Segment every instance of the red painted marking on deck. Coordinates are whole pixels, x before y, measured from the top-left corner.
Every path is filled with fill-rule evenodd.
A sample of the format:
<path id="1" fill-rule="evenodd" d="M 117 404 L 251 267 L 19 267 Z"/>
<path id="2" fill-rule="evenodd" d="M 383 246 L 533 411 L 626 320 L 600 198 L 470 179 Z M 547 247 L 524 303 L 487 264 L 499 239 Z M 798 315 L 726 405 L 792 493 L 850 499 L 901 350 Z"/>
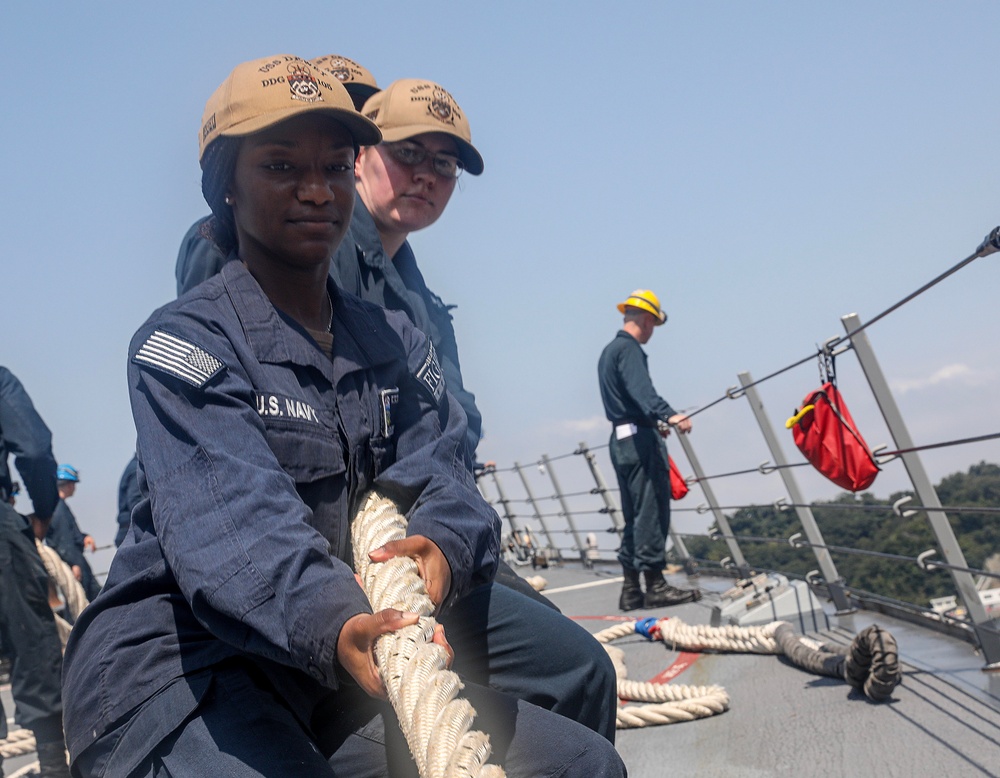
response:
<path id="1" fill-rule="evenodd" d="M 649 683 L 667 683 L 694 664 L 700 656 L 700 653 L 690 652 L 680 652 L 674 662 L 666 669 L 657 675 L 650 679 Z"/>

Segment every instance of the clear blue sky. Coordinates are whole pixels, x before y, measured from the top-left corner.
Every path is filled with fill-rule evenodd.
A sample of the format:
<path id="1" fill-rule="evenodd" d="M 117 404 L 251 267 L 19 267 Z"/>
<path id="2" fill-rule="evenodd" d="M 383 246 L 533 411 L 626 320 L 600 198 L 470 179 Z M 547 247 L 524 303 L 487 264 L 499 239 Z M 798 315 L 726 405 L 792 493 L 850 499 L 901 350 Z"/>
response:
<path id="1" fill-rule="evenodd" d="M 246 0 L 229 3 L 4 3 L 0 8 L 0 48 L 7 64 L 0 117 L 3 163 L 1 361 L 22 379 L 54 433 L 57 458 L 80 467 L 84 480 L 72 504 L 82 525 L 102 543 L 113 537 L 116 486 L 135 440 L 124 377 L 129 337 L 150 312 L 173 297 L 176 248 L 188 225 L 207 210 L 200 194 L 196 134 L 205 99 L 237 62 L 273 53 L 344 54 L 366 65 L 383 85 L 403 76 L 435 79 L 451 91 L 471 119 L 474 141 L 487 162 L 484 176 L 464 178 L 441 222 L 411 238 L 428 282 L 455 310 L 466 382 L 478 395 L 486 425 L 481 454 L 503 465 L 607 442 L 595 377 L 596 356 L 621 323 L 613 305 L 638 286 L 657 290 L 671 318 L 648 345 L 654 383 L 676 408 L 694 408 L 718 398 L 743 369 L 759 377 L 808 354 L 817 343 L 843 332 L 838 317 L 853 310 L 869 318 L 969 254 L 999 219 L 995 30 L 1000 29 L 1000 4 L 991 1 L 771 2 L 332 3 L 306 0 L 284 5 Z M 869 331 L 916 441 L 933 442 L 1000 430 L 996 406 L 999 256 L 982 259 Z M 692 442 L 710 473 L 757 465 L 768 456 L 745 402 L 728 402 L 697 417 Z M 811 364 L 761 387 L 772 421 L 779 426 L 818 378 Z M 841 384 L 872 445 L 889 441 L 851 354 L 843 356 Z M 997 447 L 983 444 L 926 457 L 933 480 L 982 458 L 1000 461 Z M 730 496 L 720 481 L 723 502 L 781 497 L 780 484 L 771 481 Z M 881 497 L 906 485 L 895 468 L 873 487 Z M 805 488 L 812 499 L 831 497 L 837 490 L 819 480 Z"/>

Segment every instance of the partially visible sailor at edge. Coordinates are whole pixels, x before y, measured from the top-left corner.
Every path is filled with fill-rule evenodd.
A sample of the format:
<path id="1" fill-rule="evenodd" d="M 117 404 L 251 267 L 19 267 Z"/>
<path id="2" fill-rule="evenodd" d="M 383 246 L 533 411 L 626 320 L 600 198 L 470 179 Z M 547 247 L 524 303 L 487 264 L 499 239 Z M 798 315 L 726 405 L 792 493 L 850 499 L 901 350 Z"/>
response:
<path id="1" fill-rule="evenodd" d="M 6 367 L 0 367 L 0 643 L 12 661 L 11 675 L 12 693 L 16 706 L 15 721 L 35 735 L 41 777 L 50 778 L 68 777 L 63 733 L 60 682 L 62 650 L 48 598 L 48 577 L 36 547 L 32 523 L 36 521 L 43 536 L 59 499 L 56 484 L 56 464 L 51 447 L 51 434 L 19 380 Z M 32 501 L 34 513 L 28 517 L 19 514 L 9 503 L 13 488 L 8 463 L 11 454 Z M 0 703 L 0 740 L 8 737 L 6 715 Z M 0 755 L 0 777 L 3 773 L 3 759 Z"/>
<path id="2" fill-rule="evenodd" d="M 492 578 L 499 550 L 499 519 L 479 493 L 459 454 L 465 442 L 465 414 L 444 388 L 428 340 L 404 317 L 341 292 L 329 278 L 329 260 L 346 230 L 353 204 L 353 163 L 357 146 L 379 141 L 378 129 L 352 109 L 344 88 L 297 57 L 279 54 L 236 67 L 206 104 L 200 139 L 204 194 L 215 216 L 216 239 L 239 254 L 218 275 L 152 315 L 130 344 L 129 388 L 138 437 L 139 479 L 143 494 L 102 592 L 82 614 L 65 653 L 66 727 L 76 776 L 224 775 L 228 776 L 381 775 L 413 767 L 406 753 L 397 765 L 389 742 L 399 730 L 386 722 L 385 692 L 370 650 L 378 636 L 416 621 L 415 614 L 372 610 L 352 571 L 349 523 L 367 489 L 375 487 L 399 500 L 408 520 L 407 536 L 371 553 L 377 562 L 401 553 L 415 558 L 444 625 L 449 603 Z M 566 718 L 467 681 L 465 690 L 509 775 L 624 776 L 622 761 L 606 738 Z M 280 68 L 287 78 L 271 90 L 259 77 L 261 68 Z M 454 645 L 456 670 L 467 647 L 438 632 L 436 642 Z M 520 667 L 522 673 L 544 674 L 543 667 Z"/>
<path id="3" fill-rule="evenodd" d="M 618 608 L 624 611 L 673 605 L 700 599 L 700 591 L 672 587 L 664 578 L 666 540 L 669 532 L 671 491 L 667 451 L 664 439 L 672 427 L 685 434 L 691 430 L 691 419 L 675 411 L 654 389 L 649 373 L 646 353 L 642 348 L 667 318 L 656 295 L 650 290 L 638 289 L 616 307 L 625 317 L 622 328 L 602 352 L 598 365 L 599 386 L 606 416 L 613 426 L 608 450 L 619 484 L 625 526 L 618 555 L 625 578 Z M 640 581 L 640 572 L 644 578 L 645 594 Z"/>
<path id="4" fill-rule="evenodd" d="M 491 661 L 471 679 L 578 721 L 614 742 L 615 734 L 616 681 L 614 668 L 603 647 L 578 625 L 562 616 L 550 600 L 534 590 L 501 558 L 493 587 L 479 587 L 452 603 L 448 636 L 474 642 Z M 359 279 L 382 277 L 360 271 L 366 257 L 380 257 L 385 277 L 399 278 L 383 249 L 383 239 L 364 207 L 361 192 L 366 192 L 387 224 L 386 239 L 401 247 L 395 257 L 409 251 L 404 232 L 435 221 L 447 202 L 463 163 L 457 154 L 436 153 L 425 157 L 406 156 L 407 164 L 398 162 L 390 150 L 398 144 L 382 143 L 373 149 L 368 162 L 355 166 L 355 182 L 359 192 L 349 230 L 340 246 L 351 243 L 352 248 L 334 255 L 344 263 L 342 274 L 353 278 L 347 289 L 386 308 L 386 292 L 379 283 L 366 288 Z M 373 120 L 383 133 L 403 132 L 409 140 L 404 146 L 428 141 L 455 151 L 466 148 L 473 171 L 482 171 L 481 156 L 472 146 L 468 122 L 463 119 L 456 130 L 446 120 L 462 114 L 444 89 L 425 81 L 396 82 L 385 91 L 397 95 L 388 108 L 384 103 Z M 178 254 L 176 274 L 181 295 L 218 271 L 234 254 L 225 255 L 198 224 L 189 229 Z M 338 67 L 340 79 L 358 104 L 360 90 L 369 95 L 378 91 L 367 69 L 337 54 L 310 60 L 311 64 L 333 67 L 336 63 L 351 62 L 351 68 Z M 455 359 L 442 365 L 445 387 L 452 395 L 453 382 L 461 385 L 454 335 L 449 316 L 443 350 L 438 349 L 443 328 L 422 329 L 435 345 L 437 357 L 454 352 Z M 417 208 L 417 221 L 404 209 L 404 218 L 389 218 L 397 211 L 389 205 L 397 198 L 396 188 L 406 191 L 416 188 L 436 191 L 436 208 Z M 417 327 L 428 309 L 417 294 L 414 303 L 399 308 Z M 427 94 L 448 95 L 438 112 L 445 117 L 427 115 L 433 105 L 422 99 Z M 460 458 L 471 470 L 472 456 L 464 446 Z M 532 669 L 544 662 L 550 671 L 539 676 Z M 368 106 L 381 97 L 381 92 L 366 102 Z M 338 273 L 331 266 L 331 276 L 337 284 Z M 518 654 L 518 663 L 503 659 Z M 359 161 L 369 152 L 359 149 Z M 412 82 L 413 88 L 399 89 Z"/>
<path id="5" fill-rule="evenodd" d="M 71 465 L 61 464 L 57 469 L 57 485 L 60 499 L 52 518 L 51 524 L 44 536 L 47 544 L 53 547 L 65 563 L 69 565 L 75 577 L 81 584 L 88 600 L 93 600 L 100 591 L 100 587 L 84 554 L 85 550 L 93 553 L 96 549 L 96 543 L 91 535 L 81 530 L 74 514 L 67 504 L 67 500 L 73 496 L 80 481 L 79 471 Z"/>

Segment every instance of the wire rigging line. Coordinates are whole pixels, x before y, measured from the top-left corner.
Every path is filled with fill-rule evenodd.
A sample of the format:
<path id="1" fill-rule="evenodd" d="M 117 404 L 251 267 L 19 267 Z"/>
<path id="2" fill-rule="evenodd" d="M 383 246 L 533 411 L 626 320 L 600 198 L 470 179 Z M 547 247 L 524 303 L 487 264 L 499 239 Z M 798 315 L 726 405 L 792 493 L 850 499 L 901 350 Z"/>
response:
<path id="1" fill-rule="evenodd" d="M 889 457 L 907 453 L 946 447 L 963 444 L 979 442 L 1000 438 L 1000 433 L 993 433 L 985 435 L 979 436 L 913 447 L 894 451 L 878 451 L 877 457 Z"/>
<path id="2" fill-rule="evenodd" d="M 710 408 L 726 399 L 736 399 L 748 388 L 761 384 L 779 375 L 814 359 L 847 342 L 853 337 L 928 290 L 948 277 L 980 257 L 996 252 L 1000 243 L 1000 227 L 993 229 L 975 252 L 860 326 L 842 336 L 828 342 L 808 356 L 740 388 L 740 391 L 734 391 L 735 387 L 731 388 L 721 397 L 686 415 L 690 418 Z"/>
<path id="3" fill-rule="evenodd" d="M 838 345 L 847 341 L 855 335 L 859 333 L 912 300 L 962 268 L 984 255 L 982 252 L 985 244 L 989 243 L 990 236 L 975 252 L 907 296 L 874 317 L 870 320 L 831 343 L 831 347 Z M 996 228 L 991 235 L 997 232 Z"/>

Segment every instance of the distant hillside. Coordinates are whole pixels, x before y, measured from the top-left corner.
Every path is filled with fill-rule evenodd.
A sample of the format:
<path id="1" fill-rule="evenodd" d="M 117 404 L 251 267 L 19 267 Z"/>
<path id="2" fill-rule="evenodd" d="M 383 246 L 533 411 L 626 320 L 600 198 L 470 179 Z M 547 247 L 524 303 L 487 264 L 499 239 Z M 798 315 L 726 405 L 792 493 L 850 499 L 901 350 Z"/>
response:
<path id="1" fill-rule="evenodd" d="M 908 518 L 901 518 L 892 513 L 892 504 L 910 492 L 897 492 L 883 501 L 866 492 L 856 495 L 845 492 L 834 501 L 814 503 L 813 512 L 827 545 L 877 551 L 914 557 L 937 545 L 927 515 L 922 511 Z M 955 594 L 951 576 L 945 570 L 926 573 L 913 563 L 831 552 L 838 571 L 851 587 L 878 593 L 926 607 L 930 598 Z M 946 476 L 936 487 L 942 506 L 1000 508 L 1000 466 L 980 461 L 967 472 Z M 969 567 L 984 570 L 987 558 L 1000 551 L 1000 513 L 947 513 Z M 776 511 L 771 505 L 739 509 L 728 517 L 735 535 L 764 537 L 784 541 L 791 535 L 802 530 L 794 510 Z M 817 560 L 810 549 L 795 549 L 786 543 L 739 542 L 749 565 L 759 570 L 779 570 L 801 575 L 817 568 Z M 729 554 L 725 542 L 699 538 L 686 538 L 685 542 L 691 555 L 698 559 L 719 561 Z M 919 504 L 915 495 L 912 504 Z"/>

